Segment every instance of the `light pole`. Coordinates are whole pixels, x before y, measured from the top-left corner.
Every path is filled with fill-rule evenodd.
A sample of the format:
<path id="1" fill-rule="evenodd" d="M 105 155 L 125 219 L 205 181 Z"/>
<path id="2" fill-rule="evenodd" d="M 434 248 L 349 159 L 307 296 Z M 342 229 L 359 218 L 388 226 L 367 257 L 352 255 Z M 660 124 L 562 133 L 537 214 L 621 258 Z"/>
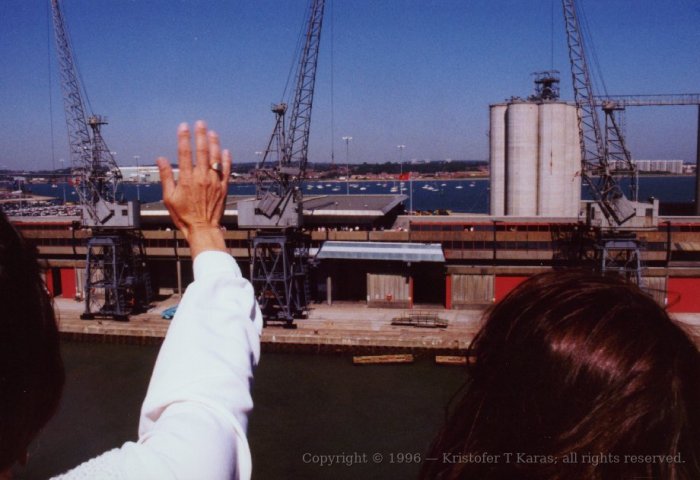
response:
<path id="1" fill-rule="evenodd" d="M 349 195 L 349 179 L 350 175 L 349 166 L 349 142 L 354 138 L 350 136 L 344 136 L 343 135 L 342 140 L 344 140 L 346 144 L 346 194 Z"/>
<path id="2" fill-rule="evenodd" d="M 66 189 L 65 182 L 66 184 L 66 180 L 65 177 L 62 183 L 63 191 L 63 200 L 65 206 L 66 200 Z M 60 158 L 59 161 L 61 165 L 61 169 L 63 172 L 64 166 L 64 162 L 66 161 L 62 158 Z"/>
<path id="3" fill-rule="evenodd" d="M 254 152 L 257 157 L 257 162 L 256 168 L 259 168 L 260 166 L 260 159 L 262 155 L 263 152 L 261 151 L 256 151 Z"/>
<path id="4" fill-rule="evenodd" d="M 401 145 L 397 145 L 397 149 L 399 149 L 399 153 L 400 173 L 399 179 L 400 193 L 404 192 L 403 191 L 402 180 L 403 175 L 403 171 L 402 156 L 403 150 L 406 146 L 402 144 Z"/>
<path id="5" fill-rule="evenodd" d="M 139 155 L 134 155 L 133 157 L 136 163 L 137 186 L 137 200 L 139 204 L 140 202 L 140 167 L 139 163 L 140 157 Z"/>
<path id="6" fill-rule="evenodd" d="M 402 157 L 403 149 L 406 148 L 406 145 L 400 144 L 402 145 L 397 145 L 397 149 L 399 149 L 399 156 L 400 170 L 400 174 L 401 176 L 403 172 L 402 165 Z"/>
<path id="7" fill-rule="evenodd" d="M 413 196 L 413 177 L 410 171 L 409 172 L 409 176 L 410 174 L 409 181 L 409 210 L 410 214 L 413 214 L 413 202 L 412 204 Z M 416 159 L 412 159 L 410 164 L 414 164 Z"/>

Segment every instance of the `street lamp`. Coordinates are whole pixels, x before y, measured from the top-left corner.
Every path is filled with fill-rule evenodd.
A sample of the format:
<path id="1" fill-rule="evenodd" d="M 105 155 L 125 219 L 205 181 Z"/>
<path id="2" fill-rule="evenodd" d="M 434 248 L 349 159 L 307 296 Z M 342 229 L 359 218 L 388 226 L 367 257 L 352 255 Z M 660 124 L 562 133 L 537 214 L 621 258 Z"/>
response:
<path id="1" fill-rule="evenodd" d="M 350 136 L 344 136 L 343 135 L 342 140 L 344 140 L 346 144 L 346 194 L 349 195 L 349 179 L 350 175 L 349 166 L 349 142 L 354 138 Z"/>
<path id="2" fill-rule="evenodd" d="M 402 183 L 403 171 L 402 156 L 403 150 L 406 146 L 402 144 L 401 145 L 397 145 L 397 149 L 399 149 L 399 154 L 400 172 L 399 181 L 400 193 L 403 193 L 403 187 Z"/>
<path id="3" fill-rule="evenodd" d="M 397 149 L 399 149 L 399 155 L 400 171 L 400 175 L 404 174 L 403 173 L 402 162 L 402 157 L 403 149 L 407 146 L 402 144 L 401 145 L 397 145 Z"/>
<path id="4" fill-rule="evenodd" d="M 66 187 L 65 182 L 66 184 L 66 179 L 64 178 L 62 183 L 63 191 L 63 200 L 65 206 L 66 200 Z M 60 158 L 59 161 L 61 165 L 61 169 L 63 172 L 65 160 L 62 158 Z"/>
<path id="5" fill-rule="evenodd" d="M 140 167 L 139 163 L 140 157 L 139 155 L 134 155 L 133 157 L 136 163 L 137 186 L 137 200 L 139 204 L 140 202 Z"/>

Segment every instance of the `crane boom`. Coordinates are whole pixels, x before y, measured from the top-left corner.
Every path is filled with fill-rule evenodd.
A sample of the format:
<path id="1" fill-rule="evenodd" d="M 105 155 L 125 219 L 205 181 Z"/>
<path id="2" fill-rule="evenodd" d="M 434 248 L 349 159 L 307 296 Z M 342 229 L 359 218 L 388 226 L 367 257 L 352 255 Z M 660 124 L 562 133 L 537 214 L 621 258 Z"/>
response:
<path id="1" fill-rule="evenodd" d="M 582 161 L 587 169 L 595 169 L 604 159 L 600 126 L 596 110 L 596 98 L 593 94 L 592 84 L 585 54 L 584 41 L 582 36 L 575 5 L 573 0 L 563 0 L 564 14 L 572 73 L 572 79 L 575 99 L 579 113 L 579 126 L 582 157 Z"/>
<path id="2" fill-rule="evenodd" d="M 603 105 L 609 101 L 620 107 L 643 106 L 668 106 L 691 105 L 700 105 L 700 94 L 696 93 L 689 93 L 685 94 L 664 94 L 642 95 L 617 95 L 595 96 L 596 101 Z"/>
<path id="3" fill-rule="evenodd" d="M 301 227 L 303 220 L 303 203 L 300 185 L 304 178 L 307 164 L 311 117 L 325 0 L 311 0 L 303 45 L 300 55 L 296 73 L 296 86 L 289 121 L 286 123 L 287 103 L 280 103 L 272 106 L 272 110 L 276 117 L 276 122 L 262 161 L 256 168 L 256 199 L 239 202 L 239 226 L 247 228 L 260 228 L 281 230 Z"/>
<path id="4" fill-rule="evenodd" d="M 136 223 L 137 213 L 132 204 L 118 208 L 118 191 L 122 177 L 113 155 L 107 146 L 101 134 L 101 127 L 107 123 L 105 117 L 93 114 L 87 115 L 82 94 L 84 90 L 80 82 L 77 66 L 74 59 L 59 0 L 51 0 L 54 28 L 69 144 L 73 176 L 76 182 L 75 186 L 83 212 L 83 225 L 91 227 L 132 227 Z"/>
<path id="5" fill-rule="evenodd" d="M 291 115 L 289 133 L 288 162 L 289 166 L 298 166 L 298 180 L 302 181 L 305 174 L 308 157 L 308 148 L 310 132 L 311 112 L 312 108 L 322 25 L 324 0 L 311 3 L 305 42 L 297 73 L 297 87 Z"/>
<path id="6" fill-rule="evenodd" d="M 597 109 L 597 102 L 593 90 L 585 49 L 584 41 L 574 0 L 562 0 L 575 100 L 577 107 L 582 159 L 582 174 L 605 216 L 616 225 L 621 225 L 635 215 L 635 209 L 623 193 L 616 180 L 615 175 L 626 174 L 632 176 L 633 192 L 636 188 L 636 172 L 619 127 L 615 121 L 613 108 L 606 111 L 606 123 L 605 140 L 601 129 Z M 609 157 L 611 153 L 623 161 L 615 163 L 615 168 L 611 168 Z M 623 168 L 617 168 L 618 163 L 622 164 Z"/>

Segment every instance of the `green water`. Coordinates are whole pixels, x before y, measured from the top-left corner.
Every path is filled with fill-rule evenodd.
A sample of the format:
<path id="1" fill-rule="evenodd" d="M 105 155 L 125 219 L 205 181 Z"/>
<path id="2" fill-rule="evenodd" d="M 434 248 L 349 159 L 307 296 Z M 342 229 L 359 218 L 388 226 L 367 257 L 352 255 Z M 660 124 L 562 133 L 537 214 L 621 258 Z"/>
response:
<path id="1" fill-rule="evenodd" d="M 349 356 L 327 356 L 291 354 L 264 354 L 256 373 L 254 389 L 255 411 L 250 420 L 249 438 L 253 456 L 254 479 L 301 479 L 414 478 L 418 472 L 420 459 L 443 419 L 445 404 L 462 383 L 463 373 L 460 367 L 436 366 L 427 358 L 410 365 L 353 366 Z M 64 471 L 79 463 L 136 437 L 139 411 L 157 353 L 158 347 L 79 343 L 63 343 L 67 375 L 66 389 L 59 412 L 31 448 L 29 466 L 17 471 L 17 478 L 26 479 L 46 478 Z M 332 459 L 342 464 L 321 466 Z"/>

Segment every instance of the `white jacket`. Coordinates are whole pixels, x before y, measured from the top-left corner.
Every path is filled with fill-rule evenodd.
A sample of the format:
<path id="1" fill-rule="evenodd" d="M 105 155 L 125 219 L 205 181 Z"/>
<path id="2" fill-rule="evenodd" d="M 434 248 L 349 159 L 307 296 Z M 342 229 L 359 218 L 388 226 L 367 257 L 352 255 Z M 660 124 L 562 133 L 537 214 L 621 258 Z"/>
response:
<path id="1" fill-rule="evenodd" d="M 242 277 L 239 267 L 231 256 L 223 252 L 207 251 L 199 254 L 194 261 L 194 282 L 188 286 L 159 353 L 141 412 L 138 442 L 126 442 L 121 448 L 109 451 L 56 478 L 62 480 L 85 479 L 155 479 L 246 479 L 251 477 L 251 457 L 246 436 L 247 418 L 252 408 L 250 390 L 254 366 L 259 360 L 262 318 L 250 283 Z"/>

